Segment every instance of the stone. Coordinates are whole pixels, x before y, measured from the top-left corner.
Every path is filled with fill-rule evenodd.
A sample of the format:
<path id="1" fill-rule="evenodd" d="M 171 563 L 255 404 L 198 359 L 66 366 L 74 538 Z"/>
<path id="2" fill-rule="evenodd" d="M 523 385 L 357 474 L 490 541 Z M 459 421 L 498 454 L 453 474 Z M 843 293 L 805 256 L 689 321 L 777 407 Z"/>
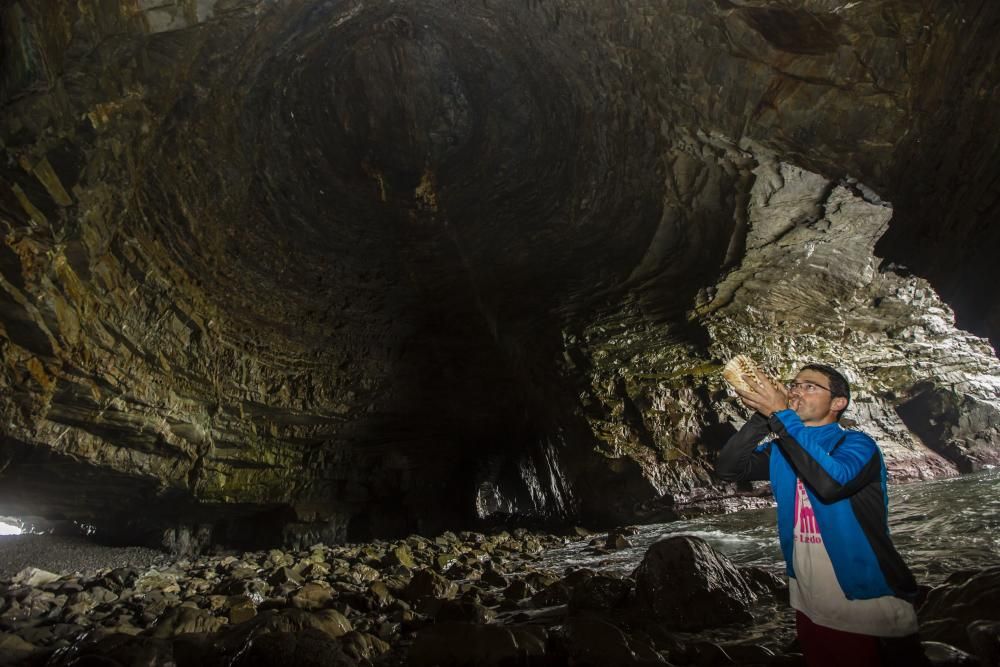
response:
<path id="1" fill-rule="evenodd" d="M 633 544 L 623 535 L 620 533 L 614 532 L 609 534 L 604 544 L 605 548 L 619 550 L 633 547 Z"/>
<path id="2" fill-rule="evenodd" d="M 155 638 L 170 638 L 181 634 L 215 632 L 226 623 L 225 619 L 216 617 L 207 610 L 180 606 L 166 610 L 154 623 L 147 634 Z"/>
<path id="3" fill-rule="evenodd" d="M 408 664 L 414 667 L 457 667 L 461 665 L 481 665 L 485 667 L 499 667 L 506 664 L 525 663 L 542 660 L 546 654 L 544 633 L 534 629 L 488 625 L 473 625 L 462 623 L 440 623 L 422 629 L 417 635 L 408 653 Z"/>
<path id="4" fill-rule="evenodd" d="M 729 559 L 713 550 L 704 540 L 690 536 L 675 536 L 657 542 L 650 546 L 643 560 L 634 572 L 637 611 L 669 628 L 681 630 L 697 630 L 737 622 L 750 622 L 749 606 L 757 599 Z"/>
<path id="5" fill-rule="evenodd" d="M 277 569 L 268 577 L 267 582 L 273 586 L 278 586 L 284 584 L 298 584 L 302 583 L 302 577 L 292 569 L 288 567 L 281 567 Z"/>
<path id="6" fill-rule="evenodd" d="M 310 610 L 324 607 L 333 597 L 332 591 L 329 586 L 324 583 L 310 582 L 304 585 L 290 595 L 289 599 L 292 605 L 297 608 Z"/>
<path id="7" fill-rule="evenodd" d="M 0 632 L 0 657 L 0 664 L 8 662 L 16 662 L 24 659 L 30 656 L 37 650 L 36 646 L 26 641 L 14 633 Z"/>
<path id="8" fill-rule="evenodd" d="M 457 594 L 458 586 L 430 569 L 422 569 L 415 572 L 411 581 L 401 595 L 404 599 L 414 602 L 426 598 L 451 599 Z"/>
<path id="9" fill-rule="evenodd" d="M 462 623 L 487 624 L 493 622 L 497 616 L 496 612 L 475 601 L 465 600 L 447 600 L 442 602 L 435 615 L 435 620 L 438 624 L 451 622 Z"/>
<path id="10" fill-rule="evenodd" d="M 634 581 L 601 573 L 599 573 L 581 582 L 572 589 L 572 593 L 568 601 L 571 609 L 578 610 L 610 610 L 625 607 L 629 601 L 631 593 L 635 585 Z"/>
<path id="11" fill-rule="evenodd" d="M 979 571 L 962 572 L 954 574 L 941 585 L 931 590 L 918 611 L 922 639 L 946 643 L 968 652 L 974 651 L 966 629 L 971 623 L 983 621 L 1000 622 L 1000 566 L 992 566 Z"/>
<path id="12" fill-rule="evenodd" d="M 312 612 L 291 608 L 278 611 L 270 610 L 260 612 L 254 617 L 233 628 L 225 640 L 231 645 L 243 645 L 248 638 L 267 633 L 297 633 L 306 629 L 315 629 L 333 640 L 353 630 L 353 626 L 343 614 L 333 609 L 328 609 Z"/>
<path id="13" fill-rule="evenodd" d="M 935 667 L 976 667 L 981 664 L 974 656 L 953 646 L 944 643 L 932 641 L 923 641 L 922 644 L 925 654 L 931 665 Z"/>
<path id="14" fill-rule="evenodd" d="M 354 667 L 358 663 L 346 654 L 339 643 L 316 629 L 308 628 L 297 632 L 281 631 L 270 632 L 252 636 L 231 663 L 231 667 L 282 667 L 288 665 L 301 665 L 305 667 Z"/>
<path id="15" fill-rule="evenodd" d="M 978 658 L 980 664 L 990 667 L 1000 667 L 1000 622 L 993 620 L 979 620 L 969 624 L 966 629 L 972 651 Z"/>
<path id="16" fill-rule="evenodd" d="M 619 628 L 605 620 L 592 616 L 571 616 L 566 620 L 561 629 L 560 637 L 562 645 L 561 650 L 568 656 L 570 664 L 639 666 L 666 665 L 666 661 L 651 646 L 636 638 L 628 636 Z"/>
<path id="17" fill-rule="evenodd" d="M 382 560 L 384 566 L 402 565 L 410 569 L 415 569 L 417 565 L 409 548 L 406 544 L 391 548 Z"/>
<path id="18" fill-rule="evenodd" d="M 46 584 L 54 582 L 60 579 L 60 575 L 33 567 L 27 567 L 20 571 L 12 580 L 15 583 L 32 587 L 39 587 Z"/>
<path id="19" fill-rule="evenodd" d="M 248 596 L 242 595 L 232 596 L 226 599 L 226 605 L 228 608 L 228 619 L 231 624 L 239 624 L 249 620 L 258 614 L 253 601 Z"/>
<path id="20" fill-rule="evenodd" d="M 378 637 L 363 632 L 353 631 L 341 637 L 339 642 L 345 654 L 357 662 L 373 660 L 390 651 L 390 645 Z"/>

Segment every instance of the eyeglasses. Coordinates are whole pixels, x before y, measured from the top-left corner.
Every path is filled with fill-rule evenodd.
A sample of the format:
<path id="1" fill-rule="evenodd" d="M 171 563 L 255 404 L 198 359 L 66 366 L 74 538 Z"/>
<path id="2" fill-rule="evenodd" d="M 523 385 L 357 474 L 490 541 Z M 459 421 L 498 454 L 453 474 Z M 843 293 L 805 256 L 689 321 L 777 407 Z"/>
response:
<path id="1" fill-rule="evenodd" d="M 819 390 L 824 390 L 832 393 L 831 389 L 827 387 L 810 382 L 793 382 L 786 383 L 786 388 L 790 391 L 799 390 L 803 393 L 808 394 L 814 393 Z"/>

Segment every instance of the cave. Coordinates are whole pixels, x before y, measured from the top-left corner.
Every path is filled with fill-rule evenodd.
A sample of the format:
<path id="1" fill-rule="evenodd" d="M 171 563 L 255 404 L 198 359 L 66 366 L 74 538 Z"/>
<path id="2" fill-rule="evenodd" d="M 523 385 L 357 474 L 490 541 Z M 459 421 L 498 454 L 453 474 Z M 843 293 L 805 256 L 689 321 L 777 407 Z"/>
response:
<path id="1" fill-rule="evenodd" d="M 733 492 L 710 474 L 717 450 L 744 416 L 717 374 L 727 357 L 748 352 L 783 378 L 810 359 L 836 363 L 856 388 L 849 419 L 878 438 L 897 479 L 929 479 L 996 465 L 1000 395 L 998 269 L 997 58 L 1000 6 L 986 2 L 687 1 L 590 3 L 579 0 L 412 2 L 209 0 L 34 2 L 3 3 L 0 321 L 2 444 L 0 515 L 80 525 L 109 542 L 165 545 L 184 538 L 243 547 L 351 541 L 495 526 L 611 526 L 653 520 Z"/>

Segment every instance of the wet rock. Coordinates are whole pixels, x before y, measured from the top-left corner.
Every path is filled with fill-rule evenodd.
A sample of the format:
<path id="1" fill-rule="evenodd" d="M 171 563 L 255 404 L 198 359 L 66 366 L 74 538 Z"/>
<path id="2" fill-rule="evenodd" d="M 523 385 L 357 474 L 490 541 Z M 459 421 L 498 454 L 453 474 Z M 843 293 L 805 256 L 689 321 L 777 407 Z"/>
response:
<path id="1" fill-rule="evenodd" d="M 573 590 L 562 581 L 557 581 L 533 595 L 531 599 L 532 606 L 537 607 L 546 607 L 567 604 L 572 596 Z"/>
<path id="2" fill-rule="evenodd" d="M 436 622 L 441 623 L 451 622 L 464 623 L 487 624 L 496 619 L 496 612 L 475 601 L 467 600 L 448 600 L 441 603 L 435 615 Z"/>
<path id="3" fill-rule="evenodd" d="M 754 594 L 759 597 L 774 597 L 778 599 L 787 601 L 788 595 L 788 585 L 784 579 L 760 567 L 740 567 L 738 570 Z"/>
<path id="4" fill-rule="evenodd" d="M 973 652 L 978 657 L 981 664 L 988 667 L 1000 667 L 1000 622 L 979 620 L 970 623 L 966 629 Z"/>
<path id="5" fill-rule="evenodd" d="M 945 643 L 933 641 L 924 641 L 922 644 L 926 656 L 930 663 L 934 667 L 978 667 L 980 664 L 976 657 L 951 645 Z"/>
<path id="6" fill-rule="evenodd" d="M 507 600 L 524 600 L 531 596 L 533 592 L 527 582 L 522 579 L 515 579 L 505 588 L 502 594 Z"/>
<path id="7" fill-rule="evenodd" d="M 559 631 L 560 647 L 559 653 L 568 657 L 569 664 L 591 666 L 595 667 L 607 665 L 638 666 L 665 665 L 667 661 L 656 652 L 652 646 L 623 632 L 620 628 L 599 617 L 585 615 L 568 618 Z"/>
<path id="8" fill-rule="evenodd" d="M 0 632 L 0 664 L 5 664 L 18 661 L 28 657 L 37 651 L 37 647 L 15 634 L 10 633 Z"/>
<path id="9" fill-rule="evenodd" d="M 929 592 L 924 603 L 918 611 L 922 639 L 930 641 L 938 641 L 955 646 L 965 651 L 973 650 L 966 628 L 972 623 L 978 621 L 1000 621 L 1000 566 L 994 566 L 978 571 L 964 571 L 953 574 L 944 583 Z"/>
<path id="10" fill-rule="evenodd" d="M 180 587 L 177 583 L 177 575 L 158 571 L 153 568 L 141 575 L 136 579 L 133 587 L 136 592 L 143 593 L 157 592 L 162 593 L 175 593 L 180 591 Z"/>
<path id="11" fill-rule="evenodd" d="M 720 647 L 733 663 L 739 665 L 748 665 L 757 664 L 762 665 L 771 663 L 775 660 L 776 656 L 775 652 L 763 646 L 755 644 L 725 644 Z"/>
<path id="12" fill-rule="evenodd" d="M 340 637 L 354 629 L 350 621 L 341 613 L 335 610 L 329 609 L 312 612 L 296 609 L 284 609 L 279 611 L 271 610 L 261 612 L 253 618 L 235 627 L 225 635 L 228 644 L 241 644 L 248 638 L 262 634 L 280 632 L 294 634 L 309 628 L 314 629 L 333 639 Z"/>
<path id="13" fill-rule="evenodd" d="M 408 601 L 415 602 L 427 598 L 452 598 L 457 594 L 458 588 L 456 584 L 429 569 L 423 569 L 417 571 L 401 596 Z"/>
<path id="14" fill-rule="evenodd" d="M 153 626 L 146 634 L 156 638 L 170 638 L 180 634 L 193 633 L 215 632 L 226 623 L 225 619 L 219 618 L 213 615 L 209 611 L 190 607 L 179 606 L 165 611 L 155 622 Z"/>
<path id="15" fill-rule="evenodd" d="M 604 543 L 604 547 L 607 549 L 616 550 L 629 548 L 633 547 L 632 542 L 627 539 L 624 535 L 618 532 L 611 532 Z"/>
<path id="16" fill-rule="evenodd" d="M 394 598 L 387 585 L 382 581 L 373 581 L 368 588 L 368 593 L 372 600 L 374 608 L 383 608 L 393 604 Z"/>
<path id="17" fill-rule="evenodd" d="M 401 565 L 410 569 L 415 569 L 417 566 L 409 547 L 404 544 L 391 549 L 382 560 L 383 566 L 390 567 L 394 565 Z"/>
<path id="18" fill-rule="evenodd" d="M 388 643 L 377 637 L 365 632 L 352 631 L 341 637 L 339 642 L 345 654 L 357 662 L 373 660 L 389 651 L 390 647 Z"/>
<path id="19" fill-rule="evenodd" d="M 572 593 L 569 602 L 570 608 L 576 610 L 609 610 L 623 607 L 629 602 L 630 596 L 635 584 L 632 580 L 601 573 L 599 573 L 582 581 L 572 589 Z"/>
<path id="20" fill-rule="evenodd" d="M 291 594 L 289 600 L 292 605 L 297 608 L 309 610 L 318 609 L 324 607 L 333 598 L 333 593 L 329 586 L 325 583 L 309 582 Z"/>
<path id="21" fill-rule="evenodd" d="M 436 555 L 433 562 L 435 567 L 438 571 L 443 573 L 449 570 L 457 561 L 460 555 L 458 553 L 451 551 L 447 551 Z"/>
<path id="22" fill-rule="evenodd" d="M 226 605 L 228 608 L 227 616 L 230 623 L 234 625 L 242 623 L 256 616 L 257 610 L 252 600 L 248 596 L 242 595 L 226 597 Z"/>
<path id="23" fill-rule="evenodd" d="M 713 642 L 699 641 L 689 642 L 685 648 L 684 655 L 686 661 L 700 666 L 711 667 L 720 667 L 743 664 L 734 659 L 725 648 L 718 644 Z"/>
<path id="24" fill-rule="evenodd" d="M 51 583 L 60 579 L 61 575 L 32 567 L 27 567 L 22 570 L 12 578 L 12 583 L 32 587 L 39 587 L 45 584 Z"/>
<path id="25" fill-rule="evenodd" d="M 534 628 L 469 625 L 464 623 L 442 623 L 427 627 L 419 632 L 410 649 L 407 663 L 413 667 L 461 667 L 472 665 L 491 667 L 513 664 L 531 664 L 531 660 L 539 660 L 546 654 L 546 638 L 543 630 Z"/>
<path id="26" fill-rule="evenodd" d="M 81 642 L 64 652 L 57 653 L 49 663 L 49 667 L 133 667 L 156 667 L 176 664 L 174 657 L 173 646 L 169 640 L 144 636 L 134 636 L 122 634 L 112 634 L 96 640 Z"/>
<path id="27" fill-rule="evenodd" d="M 509 578 L 496 568 L 496 567 L 491 561 L 484 569 L 480 578 L 482 582 L 491 586 L 499 588 L 506 588 L 510 583 Z"/>
<path id="28" fill-rule="evenodd" d="M 719 626 L 735 622 L 753 620 L 748 608 L 757 598 L 729 559 L 713 550 L 704 540 L 689 536 L 675 536 L 653 544 L 633 574 L 636 584 L 636 610 L 666 627 L 682 630 L 695 630 Z"/>
<path id="29" fill-rule="evenodd" d="M 230 667 L 286 667 L 290 665 L 305 667 L 355 667 L 357 662 L 345 653 L 339 643 L 324 633 L 312 628 L 296 632 L 282 631 L 270 632 L 253 636 L 237 654 Z"/>
<path id="30" fill-rule="evenodd" d="M 292 569 L 288 567 L 281 567 L 276 570 L 268 577 L 267 582 L 272 586 L 279 586 L 283 584 L 298 584 L 302 583 L 302 577 Z"/>

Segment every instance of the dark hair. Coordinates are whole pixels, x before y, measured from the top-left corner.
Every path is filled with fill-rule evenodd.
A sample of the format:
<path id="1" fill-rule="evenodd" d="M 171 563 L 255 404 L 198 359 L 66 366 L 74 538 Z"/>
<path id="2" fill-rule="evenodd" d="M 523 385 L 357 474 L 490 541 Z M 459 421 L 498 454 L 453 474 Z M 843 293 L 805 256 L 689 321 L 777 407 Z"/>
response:
<path id="1" fill-rule="evenodd" d="M 837 420 L 839 420 L 849 405 L 851 400 L 850 389 L 848 382 L 844 376 L 837 370 L 829 365 L 821 364 L 807 364 L 800 370 L 810 370 L 818 372 L 824 375 L 828 380 L 831 397 L 844 397 L 847 401 L 847 405 L 837 413 Z"/>

